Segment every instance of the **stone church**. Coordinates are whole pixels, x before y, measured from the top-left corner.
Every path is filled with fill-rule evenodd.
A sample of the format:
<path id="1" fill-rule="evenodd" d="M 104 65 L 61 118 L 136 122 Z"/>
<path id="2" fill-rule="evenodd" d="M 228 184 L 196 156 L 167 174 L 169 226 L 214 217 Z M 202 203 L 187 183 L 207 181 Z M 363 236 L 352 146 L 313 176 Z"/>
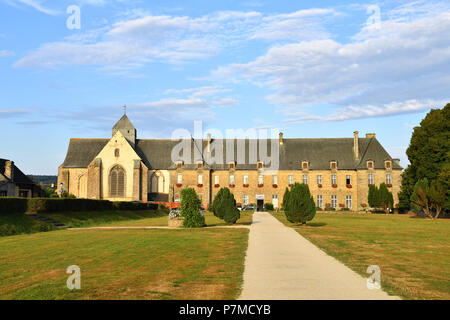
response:
<path id="1" fill-rule="evenodd" d="M 269 153 L 277 147 L 278 170 L 270 170 L 270 166 L 260 157 L 258 151 L 254 162 L 249 160 L 252 146 L 260 151 L 261 145 L 253 139 L 227 140 L 220 145 L 220 151 L 226 154 L 231 151 L 236 151 L 239 144 L 245 149 L 244 162 L 240 161 L 238 152 L 232 152 L 233 160 L 210 164 L 204 160 L 211 152 L 216 153 L 211 146 L 216 142 L 208 136 L 207 140 L 183 140 L 190 145 L 189 152 L 202 151 L 193 156 L 194 161 L 173 160 L 172 152 L 182 140 L 137 139 L 137 130 L 125 114 L 113 127 L 111 139 L 71 139 L 65 160 L 58 170 L 58 188 L 81 198 L 136 201 L 179 202 L 181 190 L 186 187 L 194 188 L 205 206 L 210 204 L 221 187 L 229 187 L 240 205 L 255 204 L 260 209 L 264 203 L 271 203 L 276 207 L 280 207 L 285 188 L 296 182 L 304 183 L 308 185 L 318 207 L 339 209 L 359 210 L 367 208 L 367 198 L 369 185 L 385 182 L 394 196 L 394 203 L 398 203 L 398 193 L 400 189 L 402 168 L 399 163 L 399 159 L 393 159 L 377 140 L 375 134 L 368 134 L 360 138 L 356 130 L 352 138 L 298 139 L 286 139 L 281 132 L 278 140 L 268 140 L 266 146 Z"/>

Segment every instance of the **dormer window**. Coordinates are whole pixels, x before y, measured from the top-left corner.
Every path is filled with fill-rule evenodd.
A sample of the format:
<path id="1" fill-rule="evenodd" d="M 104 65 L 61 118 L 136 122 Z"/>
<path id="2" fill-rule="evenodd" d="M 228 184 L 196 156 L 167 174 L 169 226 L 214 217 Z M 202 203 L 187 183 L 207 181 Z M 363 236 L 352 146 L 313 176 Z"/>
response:
<path id="1" fill-rule="evenodd" d="M 203 162 L 201 161 L 197 163 L 197 169 L 202 169 L 203 167 Z"/>
<path id="2" fill-rule="evenodd" d="M 257 164 L 257 168 L 259 169 L 263 169 L 263 162 L 259 161 Z"/>
<path id="3" fill-rule="evenodd" d="M 392 161 L 388 160 L 386 161 L 385 162 L 385 168 L 387 169 L 391 169 L 391 162 Z"/>
<path id="4" fill-rule="evenodd" d="M 235 169 L 235 162 L 230 162 L 229 165 L 229 169 Z"/>
<path id="5" fill-rule="evenodd" d="M 336 170 L 337 168 L 337 162 L 335 161 L 331 161 L 330 163 L 330 167 L 332 170 Z"/>
<path id="6" fill-rule="evenodd" d="M 303 170 L 307 170 L 309 167 L 309 163 L 307 161 L 303 161 L 302 164 L 302 168 Z"/>
<path id="7" fill-rule="evenodd" d="M 179 169 L 181 169 L 183 164 L 183 162 L 182 161 L 178 161 L 176 164 L 176 168 Z"/>
<path id="8" fill-rule="evenodd" d="M 371 161 L 367 161 L 367 168 L 369 169 L 373 169 L 374 167 L 374 162 L 370 160 Z"/>

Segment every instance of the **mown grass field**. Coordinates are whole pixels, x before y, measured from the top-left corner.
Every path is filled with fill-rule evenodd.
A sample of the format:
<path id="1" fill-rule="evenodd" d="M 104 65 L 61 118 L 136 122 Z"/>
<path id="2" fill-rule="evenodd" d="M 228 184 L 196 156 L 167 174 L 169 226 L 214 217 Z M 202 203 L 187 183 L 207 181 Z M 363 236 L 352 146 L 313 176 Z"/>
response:
<path id="1" fill-rule="evenodd" d="M 381 276 L 382 286 L 388 293 L 400 296 L 407 299 L 450 299 L 450 219 L 442 219 L 435 221 L 403 215 L 366 214 L 344 213 L 317 213 L 315 218 L 305 227 L 297 226 L 287 221 L 284 213 L 271 213 L 287 226 L 294 227 L 299 233 L 330 255 L 336 258 L 364 277 L 368 277 L 366 270 L 369 265 L 378 265 L 381 269 Z"/>
<path id="2" fill-rule="evenodd" d="M 248 240 L 248 229 L 188 229 L 164 230 L 65 230 L 27 235 L 20 235 L 0 238 L 0 299 L 233 299 L 238 297 L 242 281 L 245 254 Z M 78 265 L 81 269 L 81 290 L 70 291 L 66 286 L 67 277 L 66 270 L 69 265 Z"/>
<path id="3" fill-rule="evenodd" d="M 4 236 L 8 236 L 20 234 L 27 234 L 39 232 L 50 231 L 56 229 L 51 225 L 38 221 L 34 219 L 28 215 L 24 214 L 2 214 L 0 217 L 0 237 Z"/>
<path id="4" fill-rule="evenodd" d="M 149 210 L 151 211 L 115 211 L 93 212 L 75 212 L 53 213 L 41 213 L 40 216 L 47 217 L 58 222 L 64 223 L 66 226 L 75 228 L 99 226 L 143 226 L 168 226 L 168 214 L 163 212 Z M 205 212 L 205 221 L 207 226 L 223 226 L 227 225 L 224 221 L 214 216 L 212 212 Z M 241 217 L 236 223 L 236 225 L 251 225 L 253 212 L 248 211 L 246 212 L 241 212 Z"/>
<path id="5" fill-rule="evenodd" d="M 149 219 L 149 221 L 161 221 L 165 219 L 167 225 L 168 214 L 160 211 L 150 210 L 144 210 L 140 211 L 117 211 L 73 212 L 51 213 L 39 213 L 40 216 L 49 218 L 53 220 L 64 224 L 68 227 L 88 227 L 102 225 L 106 225 L 123 222 L 125 223 L 139 221 Z"/>

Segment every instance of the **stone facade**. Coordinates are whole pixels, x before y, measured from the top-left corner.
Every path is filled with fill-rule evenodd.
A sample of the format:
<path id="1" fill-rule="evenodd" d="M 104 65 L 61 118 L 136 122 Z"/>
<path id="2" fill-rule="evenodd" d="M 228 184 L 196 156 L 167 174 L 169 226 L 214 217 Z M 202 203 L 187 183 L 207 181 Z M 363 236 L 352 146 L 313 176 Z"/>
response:
<path id="1" fill-rule="evenodd" d="M 285 190 L 291 183 L 307 183 L 317 205 L 321 196 L 321 207 L 348 208 L 352 210 L 359 210 L 366 207 L 369 184 L 387 183 L 394 196 L 394 200 L 397 204 L 401 183 L 401 169 L 397 159 L 392 159 L 376 139 L 375 134 L 367 134 L 365 138 L 359 138 L 357 131 L 352 138 L 332 139 L 284 139 L 282 133 L 279 138 L 280 154 L 280 166 L 278 170 L 270 170 L 261 162 L 243 165 L 235 163 L 209 165 L 204 161 L 199 161 L 189 164 L 171 160 L 171 151 L 178 142 L 169 140 L 139 140 L 135 129 L 125 115 L 114 127 L 112 139 L 71 139 L 67 156 L 63 164 L 59 168 L 58 183 L 65 190 L 79 197 L 128 201 L 154 201 L 175 202 L 180 201 L 181 189 L 188 187 L 194 188 L 205 206 L 210 204 L 221 187 L 229 187 L 239 204 L 273 203 L 275 207 L 281 207 Z M 201 146 L 205 153 L 210 152 L 211 139 Z M 335 175 L 335 186 L 331 177 Z"/>

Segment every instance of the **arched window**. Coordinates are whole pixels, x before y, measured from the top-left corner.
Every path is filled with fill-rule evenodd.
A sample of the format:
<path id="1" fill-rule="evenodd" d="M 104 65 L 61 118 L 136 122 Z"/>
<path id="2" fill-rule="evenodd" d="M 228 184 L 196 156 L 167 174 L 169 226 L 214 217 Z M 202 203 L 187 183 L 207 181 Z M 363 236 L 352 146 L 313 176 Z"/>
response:
<path id="1" fill-rule="evenodd" d="M 116 165 L 111 169 L 110 174 L 110 197 L 124 197 L 125 195 L 125 173 L 124 169 L 120 166 Z"/>

